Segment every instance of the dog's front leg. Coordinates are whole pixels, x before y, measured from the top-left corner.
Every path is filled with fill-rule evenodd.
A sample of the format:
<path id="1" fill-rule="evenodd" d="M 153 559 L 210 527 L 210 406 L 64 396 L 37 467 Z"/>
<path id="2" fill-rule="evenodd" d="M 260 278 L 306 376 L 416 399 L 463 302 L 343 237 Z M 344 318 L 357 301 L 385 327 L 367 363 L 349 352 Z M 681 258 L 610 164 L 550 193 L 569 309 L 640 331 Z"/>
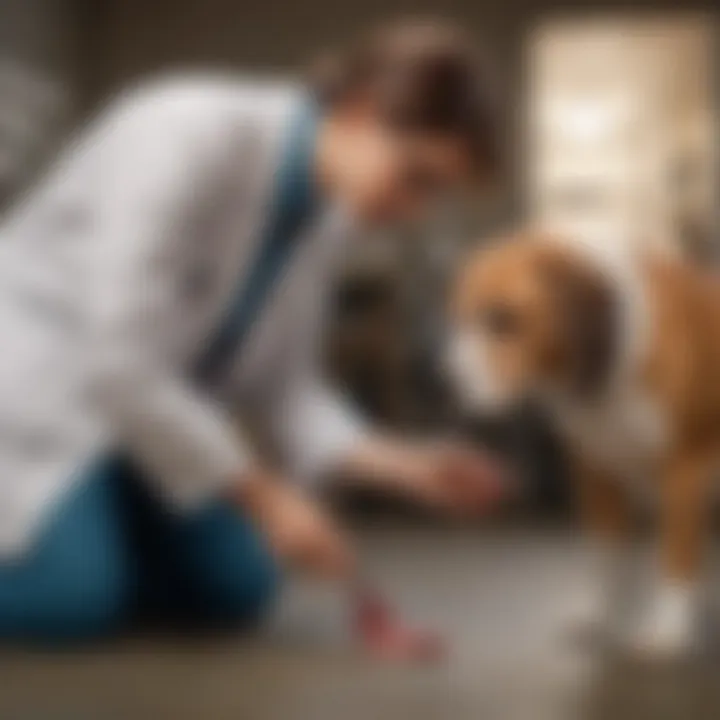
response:
<path id="1" fill-rule="evenodd" d="M 698 638 L 700 591 L 699 581 L 707 528 L 708 490 L 716 453 L 703 449 L 699 451 L 686 451 L 676 454 L 667 465 L 660 491 L 660 573 L 648 610 L 642 617 L 633 647 L 637 652 L 654 658 L 667 658 L 682 654 L 691 648 Z"/>
<path id="2" fill-rule="evenodd" d="M 589 548 L 588 559 L 585 565 L 586 570 L 577 591 L 570 596 L 574 607 L 569 611 L 574 617 L 575 624 L 590 631 L 594 635 L 607 636 L 616 639 L 627 631 L 627 587 L 632 575 L 632 558 L 629 545 L 631 530 L 631 517 L 630 506 L 622 480 L 588 460 L 576 460 L 575 465 L 580 513 Z"/>

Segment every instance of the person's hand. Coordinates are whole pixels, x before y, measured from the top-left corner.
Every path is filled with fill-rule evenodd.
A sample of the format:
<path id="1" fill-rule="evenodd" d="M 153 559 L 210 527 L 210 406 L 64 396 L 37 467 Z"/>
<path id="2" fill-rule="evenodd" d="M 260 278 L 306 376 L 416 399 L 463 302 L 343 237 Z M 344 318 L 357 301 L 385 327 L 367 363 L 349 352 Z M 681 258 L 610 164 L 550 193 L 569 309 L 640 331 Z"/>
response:
<path id="1" fill-rule="evenodd" d="M 483 513 L 495 507 L 510 491 L 508 478 L 495 460 L 487 453 L 459 443 L 441 443 L 417 449 L 414 454 L 410 452 L 405 473 L 408 490 L 420 500 L 439 509 L 461 516 L 471 516 Z"/>
<path id="2" fill-rule="evenodd" d="M 367 443 L 346 461 L 345 468 L 350 474 L 366 480 L 369 484 L 402 494 L 435 509 L 461 516 L 470 516 L 480 514 L 491 509 L 503 498 L 512 492 L 511 486 L 500 466 L 488 453 L 460 443 L 440 442 L 425 444 L 396 441 L 381 437 Z"/>
<path id="3" fill-rule="evenodd" d="M 266 473 L 258 471 L 243 479 L 239 492 L 240 500 L 265 534 L 275 554 L 282 560 L 321 577 L 342 579 L 351 576 L 354 564 L 353 555 L 342 533 L 329 516 L 309 498 L 303 495 L 287 484 Z"/>

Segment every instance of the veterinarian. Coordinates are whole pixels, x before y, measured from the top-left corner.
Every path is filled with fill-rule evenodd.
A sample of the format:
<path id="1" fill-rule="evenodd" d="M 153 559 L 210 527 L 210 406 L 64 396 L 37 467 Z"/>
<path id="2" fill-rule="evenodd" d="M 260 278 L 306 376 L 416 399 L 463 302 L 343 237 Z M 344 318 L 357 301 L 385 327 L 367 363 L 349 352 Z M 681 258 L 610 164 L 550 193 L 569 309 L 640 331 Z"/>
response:
<path id="1" fill-rule="evenodd" d="M 134 612 L 211 624 L 256 622 L 278 587 L 278 567 L 289 563 L 334 578 L 352 573 L 353 555 L 342 532 L 314 500 L 311 485 L 323 478 L 359 477 L 443 509 L 470 510 L 481 505 L 487 478 L 485 457 L 467 449 L 396 442 L 368 428 L 319 378 L 319 339 L 333 274 L 346 241 L 361 230 L 418 218 L 444 195 L 491 180 L 495 149 L 488 103 L 470 42 L 453 29 L 418 24 L 388 28 L 332 59 L 307 87 L 203 77 L 167 80 L 126 93 L 69 146 L 48 174 L 7 217 L 0 234 L 0 638 L 80 641 L 112 633 Z"/>

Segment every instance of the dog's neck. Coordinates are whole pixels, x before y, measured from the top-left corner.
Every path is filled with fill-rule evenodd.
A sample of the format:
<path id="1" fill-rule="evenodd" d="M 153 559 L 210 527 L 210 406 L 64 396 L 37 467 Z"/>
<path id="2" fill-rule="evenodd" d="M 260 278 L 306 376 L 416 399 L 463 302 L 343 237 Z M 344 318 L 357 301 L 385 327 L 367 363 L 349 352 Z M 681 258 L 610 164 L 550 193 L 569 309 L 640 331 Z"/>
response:
<path id="1" fill-rule="evenodd" d="M 651 328 L 651 316 L 647 298 L 642 270 L 642 259 L 636 251 L 629 250 L 607 249 L 602 245 L 586 243 L 575 243 L 570 249 L 577 254 L 580 262 L 589 262 L 601 270 L 609 285 L 614 299 L 616 317 L 615 340 L 613 355 L 606 379 L 592 398 L 579 398 L 565 384 L 546 388 L 545 399 L 555 406 L 559 403 L 565 407 L 579 403 L 603 405 L 631 389 L 637 381 L 644 354 L 648 344 Z"/>

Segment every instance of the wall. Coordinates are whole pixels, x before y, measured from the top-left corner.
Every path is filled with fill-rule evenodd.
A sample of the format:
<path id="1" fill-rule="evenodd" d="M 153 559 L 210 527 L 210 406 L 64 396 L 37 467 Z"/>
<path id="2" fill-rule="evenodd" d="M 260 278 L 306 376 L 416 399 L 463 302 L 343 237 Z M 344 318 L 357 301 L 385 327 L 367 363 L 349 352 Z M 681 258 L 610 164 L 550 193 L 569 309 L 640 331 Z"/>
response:
<path id="1" fill-rule="evenodd" d="M 78 47 L 75 23 L 69 2 L 65 0 L 1 0 L 0 5 L 0 207 L 25 183 L 44 162 L 64 133 L 74 108 L 74 81 L 80 76 L 77 71 Z"/>
<path id="2" fill-rule="evenodd" d="M 564 230 L 572 236 L 599 243 L 640 244 L 706 261 L 717 254 L 715 211 L 718 186 L 716 179 L 718 120 L 712 70 L 716 36 L 713 20 L 703 13 L 682 16 L 565 22 L 545 24 L 534 34 L 532 46 L 531 145 L 528 160 L 533 218 L 542 226 Z"/>

